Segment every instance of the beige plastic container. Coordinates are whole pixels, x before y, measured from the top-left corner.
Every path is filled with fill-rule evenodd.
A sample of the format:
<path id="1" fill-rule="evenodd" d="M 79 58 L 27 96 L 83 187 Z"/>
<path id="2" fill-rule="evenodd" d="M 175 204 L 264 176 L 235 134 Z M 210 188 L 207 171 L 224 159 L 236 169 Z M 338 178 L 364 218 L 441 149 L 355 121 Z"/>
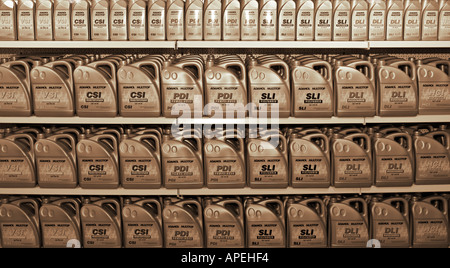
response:
<path id="1" fill-rule="evenodd" d="M 5 41 L 11 41 L 17 39 L 17 25 L 16 21 L 17 9 L 17 3 L 13 0 L 2 0 L 0 3 L 0 27 L 3 29 L 0 33 L 0 40 Z"/>
<path id="2" fill-rule="evenodd" d="M 53 20 L 54 4 L 52 0 L 36 0 L 36 40 L 41 41 L 49 41 L 53 40 Z"/>

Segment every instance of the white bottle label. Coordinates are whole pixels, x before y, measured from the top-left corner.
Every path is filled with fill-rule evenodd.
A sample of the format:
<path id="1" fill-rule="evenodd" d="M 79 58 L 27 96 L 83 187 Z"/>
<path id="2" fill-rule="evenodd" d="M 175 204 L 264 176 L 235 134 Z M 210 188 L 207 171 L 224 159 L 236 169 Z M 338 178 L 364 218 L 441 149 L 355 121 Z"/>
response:
<path id="1" fill-rule="evenodd" d="M 424 11 L 422 19 L 422 40 L 437 40 L 437 30 L 438 22 L 437 24 L 438 16 L 438 12 L 436 11 Z"/>
<path id="2" fill-rule="evenodd" d="M 403 30 L 403 11 L 401 10 L 391 10 L 387 13 L 386 34 L 386 39 L 389 40 L 402 40 Z"/>
<path id="3" fill-rule="evenodd" d="M 203 36 L 203 26 L 202 22 L 203 18 L 203 10 L 201 9 L 195 9 L 191 8 L 186 11 L 186 40 L 202 40 Z"/>
<path id="4" fill-rule="evenodd" d="M 370 12 L 369 19 L 369 40 L 385 40 L 385 14 L 386 14 L 385 10 L 374 10 Z"/>
<path id="5" fill-rule="evenodd" d="M 220 40 L 221 38 L 221 19 L 220 10 L 212 9 L 207 9 L 206 8 L 204 17 L 205 15 L 204 23 L 205 27 L 204 36 L 205 40 Z"/>
<path id="6" fill-rule="evenodd" d="M 92 18 L 92 31 L 91 36 L 92 34 L 92 40 L 107 40 L 109 39 L 108 28 L 108 10 L 104 9 L 97 9 L 93 11 Z"/>
<path id="7" fill-rule="evenodd" d="M 165 9 L 163 8 L 158 9 L 154 8 L 156 9 L 150 9 L 148 13 L 148 36 L 149 40 L 164 40 L 165 38 Z"/>
<path id="8" fill-rule="evenodd" d="M 276 40 L 276 35 L 277 15 L 277 11 L 274 9 L 263 9 L 261 10 L 260 19 L 260 29 L 259 27 L 260 40 Z"/>
<path id="9" fill-rule="evenodd" d="M 115 10 L 113 9 L 111 13 L 111 40 L 126 40 L 127 38 L 127 20 L 126 9 L 121 9 Z"/>
<path id="10" fill-rule="evenodd" d="M 37 40 L 52 40 L 53 38 L 52 14 L 51 10 L 38 10 L 36 14 L 36 36 Z"/>
<path id="11" fill-rule="evenodd" d="M 285 8 L 287 9 L 282 9 L 279 15 L 279 21 L 278 32 L 279 32 L 278 36 L 278 40 L 295 40 L 295 10 L 294 8 L 290 9 Z"/>
<path id="12" fill-rule="evenodd" d="M 224 11 L 223 18 L 223 39 L 226 40 L 239 40 L 240 38 L 240 18 L 239 9 L 227 9 Z"/>
<path id="13" fill-rule="evenodd" d="M 146 14 L 145 9 L 138 8 L 136 9 L 132 9 L 130 10 L 129 23 L 130 24 L 129 31 L 129 39 L 132 40 L 146 40 Z"/>
<path id="14" fill-rule="evenodd" d="M 168 31 L 167 35 L 168 40 L 183 40 L 184 38 L 184 23 L 183 25 L 184 17 L 183 10 L 179 9 L 170 10 L 169 8 L 167 16 L 168 16 Z"/>
<path id="15" fill-rule="evenodd" d="M 244 9 L 242 12 L 241 36 L 242 41 L 243 40 L 258 40 L 258 10 L 256 9 Z"/>
<path id="16" fill-rule="evenodd" d="M 331 25 L 332 19 L 332 13 L 331 9 L 321 9 L 316 13 L 315 34 L 315 40 L 318 40 L 327 41 L 331 40 L 331 34 L 332 30 Z"/>
<path id="17" fill-rule="evenodd" d="M 334 15 L 333 24 L 333 40 L 335 40 L 348 41 L 350 37 L 350 11 L 348 10 L 337 10 Z"/>
<path id="18" fill-rule="evenodd" d="M 15 39 L 14 28 L 14 15 L 12 10 L 0 10 L 0 40 L 13 40 Z"/>
<path id="19" fill-rule="evenodd" d="M 418 10 L 408 10 L 405 12 L 404 25 L 404 40 L 419 40 L 420 38 L 420 11 Z"/>
<path id="20" fill-rule="evenodd" d="M 299 9 L 298 13 L 297 14 L 297 40 L 312 41 L 314 37 L 314 32 L 313 28 L 314 20 L 314 9 L 305 8 L 303 9 Z"/>
<path id="21" fill-rule="evenodd" d="M 54 18 L 55 16 L 54 25 L 54 34 L 55 40 L 70 40 L 70 14 L 69 10 L 55 10 Z"/>
<path id="22" fill-rule="evenodd" d="M 440 12 L 439 25 L 439 40 L 450 40 L 450 11 L 448 11 L 444 10 Z"/>
<path id="23" fill-rule="evenodd" d="M 365 10 L 354 10 L 352 17 L 352 28 L 351 33 L 352 31 L 352 36 L 351 40 L 362 41 L 364 41 L 368 39 L 368 23 L 367 25 L 368 17 L 368 12 Z"/>
<path id="24" fill-rule="evenodd" d="M 87 10 L 75 10 L 73 11 L 72 22 L 72 35 L 74 40 L 87 40 L 89 39 L 88 20 L 88 14 Z"/>
<path id="25" fill-rule="evenodd" d="M 20 10 L 18 13 L 18 39 L 21 40 L 34 40 L 34 17 L 33 10 Z"/>

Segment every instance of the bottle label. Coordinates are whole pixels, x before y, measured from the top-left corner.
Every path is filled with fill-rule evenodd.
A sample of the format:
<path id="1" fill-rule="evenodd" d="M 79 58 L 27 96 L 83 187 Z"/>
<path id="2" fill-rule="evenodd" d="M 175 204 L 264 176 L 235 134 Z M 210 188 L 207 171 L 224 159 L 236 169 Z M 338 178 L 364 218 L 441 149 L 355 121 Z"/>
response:
<path id="1" fill-rule="evenodd" d="M 387 25 L 386 36 L 387 40 L 402 40 L 403 30 L 403 11 L 401 10 L 390 10 L 387 14 Z"/>
<path id="2" fill-rule="evenodd" d="M 364 41 L 368 39 L 368 23 L 367 25 L 368 17 L 368 12 L 365 10 L 356 10 L 353 12 L 352 19 L 352 40 L 359 41 Z"/>
<path id="3" fill-rule="evenodd" d="M 385 38 L 385 28 L 386 14 L 385 10 L 374 10 L 370 12 L 369 19 L 369 40 L 382 40 L 382 42 Z"/>
<path id="4" fill-rule="evenodd" d="M 241 30 L 242 40 L 258 40 L 258 10 L 256 9 L 244 9 L 242 12 L 242 23 Z"/>
<path id="5" fill-rule="evenodd" d="M 186 11 L 186 39 L 189 40 L 202 40 L 203 36 L 203 24 L 202 22 L 203 18 L 203 10 L 201 9 L 195 9 L 191 8 Z"/>
<path id="6" fill-rule="evenodd" d="M 92 18 L 92 40 L 107 40 L 109 39 L 108 18 L 109 13 L 107 9 L 97 9 L 93 11 Z"/>
<path id="7" fill-rule="evenodd" d="M 129 36 L 130 40 L 146 40 L 146 14 L 145 9 L 140 8 L 130 9 L 129 23 L 130 27 L 129 28 Z"/>
<path id="8" fill-rule="evenodd" d="M 88 14 L 87 10 L 73 10 L 72 23 L 72 38 L 75 40 L 89 40 L 88 18 Z"/>
<path id="9" fill-rule="evenodd" d="M 50 10 L 38 10 L 36 14 L 36 36 L 38 40 L 52 40 L 53 38 L 53 34 L 52 15 L 52 11 Z"/>
<path id="10" fill-rule="evenodd" d="M 164 40 L 165 38 L 165 9 L 163 8 L 155 8 L 153 9 L 149 9 L 148 16 L 148 36 L 149 40 Z"/>
<path id="11" fill-rule="evenodd" d="M 239 9 L 227 9 L 224 11 L 223 18 L 223 36 L 224 40 L 239 40 L 240 38 L 240 14 Z"/>
<path id="12" fill-rule="evenodd" d="M 314 32 L 313 28 L 314 22 L 314 9 L 305 8 L 303 9 L 299 9 L 298 13 L 297 14 L 297 40 L 312 41 L 314 37 Z"/>
<path id="13" fill-rule="evenodd" d="M 14 26 L 15 24 L 14 19 L 14 15 L 12 10 L 1 10 L 0 13 L 0 39 L 5 40 L 14 40 L 15 38 Z"/>
<path id="14" fill-rule="evenodd" d="M 19 10 L 17 19 L 18 21 L 18 39 L 21 40 L 34 40 L 35 36 L 34 33 L 35 29 L 34 28 L 34 15 L 33 10 Z"/>
<path id="15" fill-rule="evenodd" d="M 279 22 L 278 29 L 279 35 L 278 39 L 281 40 L 295 40 L 295 6 L 291 9 L 286 8 L 281 11 L 279 15 Z"/>
<path id="16" fill-rule="evenodd" d="M 405 17 L 404 22 L 405 20 L 404 27 L 404 39 L 407 40 L 419 40 L 420 38 L 420 11 L 416 10 L 407 10 L 405 13 Z"/>

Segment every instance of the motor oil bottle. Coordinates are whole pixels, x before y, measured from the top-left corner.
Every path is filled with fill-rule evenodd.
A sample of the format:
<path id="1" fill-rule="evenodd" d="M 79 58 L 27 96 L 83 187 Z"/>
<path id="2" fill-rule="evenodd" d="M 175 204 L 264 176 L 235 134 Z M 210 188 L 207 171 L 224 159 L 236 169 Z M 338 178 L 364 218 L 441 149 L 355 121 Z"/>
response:
<path id="1" fill-rule="evenodd" d="M 148 23 L 147 22 L 148 28 L 148 32 L 147 36 L 150 41 L 159 41 L 166 40 L 166 0 L 151 0 L 147 2 L 148 7 L 147 11 Z"/>
<path id="2" fill-rule="evenodd" d="M 351 35 L 350 40 L 355 41 L 368 41 L 368 3 L 364 0 L 351 0 Z"/>
<path id="3" fill-rule="evenodd" d="M 236 132 L 228 135 L 221 135 L 218 137 L 208 138 L 204 138 L 204 143 L 203 147 L 205 160 L 205 164 L 206 184 L 208 188 L 242 188 L 246 186 L 246 171 L 245 148 L 245 142 L 243 138 L 239 136 L 236 129 Z"/>
<path id="4" fill-rule="evenodd" d="M 245 245 L 244 220 L 244 211 L 242 201 L 237 198 L 208 197 L 203 200 L 203 208 L 205 236 L 205 246 L 208 248 L 243 248 Z"/>
<path id="5" fill-rule="evenodd" d="M 438 36 L 438 40 L 442 41 L 446 41 L 450 40 L 450 2 L 447 0 L 440 0 L 439 3 L 439 15 Z"/>
<path id="6" fill-rule="evenodd" d="M 438 36 L 438 30 L 439 8 L 439 3 L 435 0 L 421 0 L 422 7 L 421 28 L 421 40 L 426 41 L 432 41 L 437 40 Z"/>
<path id="7" fill-rule="evenodd" d="M 335 65 L 334 72 L 335 107 L 335 116 L 374 116 L 376 112 L 376 101 L 375 80 L 374 67 L 370 62 L 364 61 L 357 63 L 353 63 L 346 66 L 343 62 L 338 60 Z"/>
<path id="8" fill-rule="evenodd" d="M 296 31 L 295 33 L 296 25 L 296 3 L 292 0 L 277 0 L 278 14 L 277 36 L 277 40 L 290 41 L 294 41 L 296 37 Z"/>
<path id="9" fill-rule="evenodd" d="M 91 40 L 102 41 L 109 40 L 110 36 L 109 35 L 109 2 L 106 0 L 93 0 L 92 3 L 90 16 L 91 20 Z"/>
<path id="10" fill-rule="evenodd" d="M 307 248 L 318 247 L 323 248 L 327 246 L 327 212 L 325 203 L 322 199 L 314 197 L 307 198 L 295 197 L 289 197 L 286 201 L 285 205 L 286 209 L 286 222 L 287 246 L 291 248 L 301 248 L 299 247 Z"/>
<path id="11" fill-rule="evenodd" d="M 153 117 L 161 115 L 161 94 L 160 90 L 161 82 L 160 75 L 162 64 L 162 59 L 157 57 L 147 57 L 130 64 L 122 66 L 118 71 L 118 82 L 119 112 L 121 116 L 130 116 L 139 117 L 146 116 Z"/>
<path id="12" fill-rule="evenodd" d="M 355 197 L 346 198 L 338 201 L 336 197 L 331 197 L 328 206 L 328 222 L 329 246 L 334 248 L 337 247 L 366 247 L 366 244 L 369 239 L 369 215 L 368 206 L 366 202 L 363 198 Z"/>
<path id="13" fill-rule="evenodd" d="M 85 41 L 90 40 L 90 29 L 89 25 L 90 7 L 90 2 L 86 0 L 74 0 L 72 6 L 71 20 L 71 24 L 72 40 L 77 41 Z"/>
<path id="14" fill-rule="evenodd" d="M 249 97 L 248 102 L 252 102 L 256 107 L 259 117 L 275 117 L 277 112 L 279 117 L 289 117 L 291 108 L 290 99 L 290 76 L 289 67 L 287 63 L 277 57 L 275 58 L 266 60 L 251 58 L 248 59 L 247 70 Z"/>
<path id="15" fill-rule="evenodd" d="M 389 248 L 394 247 L 407 248 L 410 246 L 409 213 L 409 205 L 407 200 L 401 197 L 393 197 L 382 199 L 373 195 L 370 202 L 370 234 L 371 239 L 377 239 L 380 243 L 382 248 Z"/>
<path id="16" fill-rule="evenodd" d="M 292 101 L 293 106 L 292 108 L 294 117 L 331 117 L 334 112 L 334 98 L 332 72 L 332 67 L 328 62 L 318 59 L 316 59 L 310 62 L 302 64 L 302 62 L 298 60 L 292 62 L 290 70 L 291 70 L 291 88 L 293 96 Z"/>
<path id="17" fill-rule="evenodd" d="M 81 134 L 76 147 L 79 179 L 79 183 L 82 188 L 109 189 L 118 187 L 119 183 L 119 174 L 118 135 L 106 133 L 102 134 L 98 132 L 90 134 L 90 130 L 86 130 L 86 134 Z"/>
<path id="18" fill-rule="evenodd" d="M 81 238 L 80 201 L 76 198 L 63 198 L 59 197 L 51 198 L 47 197 L 43 199 L 39 212 L 40 222 L 42 233 L 42 243 L 44 248 L 65 248 L 70 240 L 78 240 L 81 244 Z"/>
<path id="19" fill-rule="evenodd" d="M 53 16 L 54 8 L 52 0 L 36 0 L 36 40 L 41 41 L 49 41 L 53 40 Z"/>
<path id="20" fill-rule="evenodd" d="M 83 248 L 120 248 L 122 245 L 122 233 L 121 206 L 118 200 L 111 198 L 84 198 L 80 212 L 83 237 Z"/>
<path id="21" fill-rule="evenodd" d="M 210 116 L 217 114 L 224 117 L 226 112 L 234 112 L 236 116 L 242 113 L 247 102 L 247 75 L 245 66 L 242 60 L 238 57 L 230 56 L 230 59 L 226 59 L 227 55 L 214 60 L 213 55 L 209 55 L 206 65 L 205 76 L 205 97 L 207 105 L 205 109 L 205 115 Z"/>
<path id="22" fill-rule="evenodd" d="M 78 182 L 76 165 L 77 161 L 76 156 L 76 145 L 77 141 L 76 137 L 69 133 L 51 134 L 53 133 L 39 133 L 34 148 L 35 152 L 37 176 L 39 186 L 45 188 L 75 188 Z"/>
<path id="23" fill-rule="evenodd" d="M 415 153 L 415 165 L 416 169 L 415 174 L 415 184 L 421 185 L 428 184 L 445 184 L 449 183 L 450 173 L 449 151 L 450 147 L 450 135 L 447 131 L 436 131 L 421 135 L 420 131 L 415 131 L 413 138 Z"/>
<path id="24" fill-rule="evenodd" d="M 162 113 L 164 117 L 178 117 L 181 111 L 184 116 L 190 116 L 203 111 L 203 94 L 204 68 L 203 59 L 199 56 L 190 57 L 186 56 L 172 61 L 169 60 L 164 62 L 161 74 L 162 100 Z M 193 104 L 199 102 L 197 106 Z"/>
<path id="25" fill-rule="evenodd" d="M 222 4 L 221 0 L 204 0 L 204 15 L 203 28 L 204 40 L 213 41 L 221 40 L 222 34 Z"/>
<path id="26" fill-rule="evenodd" d="M 314 17 L 315 15 L 314 4 L 314 0 L 295 0 L 296 8 L 296 40 L 301 41 L 314 41 L 314 25 L 315 21 Z"/>
<path id="27" fill-rule="evenodd" d="M 403 33 L 404 29 L 403 24 L 404 20 L 403 15 L 404 10 L 403 1 L 397 0 L 387 0 L 386 27 L 386 40 L 391 41 L 399 41 L 403 40 Z"/>
<path id="28" fill-rule="evenodd" d="M 184 40 L 185 36 L 184 25 L 184 20 L 185 14 L 184 16 L 185 2 L 182 0 L 167 0 L 166 5 L 166 30 L 167 40 L 171 41 L 172 40 L 176 41 L 177 40 Z"/>
<path id="29" fill-rule="evenodd" d="M 18 41 L 31 41 L 35 40 L 35 20 L 36 8 L 34 0 L 19 0 L 17 6 L 17 21 Z"/>
<path id="30" fill-rule="evenodd" d="M 284 204 L 279 198 L 250 198 L 252 197 L 246 199 L 244 203 L 246 221 L 245 219 L 246 229 L 246 247 L 251 248 L 278 248 L 286 246 L 285 215 Z"/>
<path id="31" fill-rule="evenodd" d="M 404 33 L 403 40 L 408 41 L 417 41 L 421 39 L 421 5 L 419 0 L 405 0 L 404 7 Z"/>
<path id="32" fill-rule="evenodd" d="M 333 183 L 335 187 L 370 187 L 373 181 L 372 170 L 372 147 L 370 137 L 364 133 L 354 133 L 346 135 L 336 133 L 332 135 L 330 142 L 331 152 L 332 173 Z"/>
<path id="33" fill-rule="evenodd" d="M 274 0 L 259 0 L 259 22 L 258 26 L 259 30 L 259 40 L 264 41 L 276 40 L 277 38 L 277 9 L 278 3 Z"/>
<path id="34" fill-rule="evenodd" d="M 369 0 L 369 25 L 368 23 L 369 31 L 368 33 L 370 41 L 382 41 L 386 40 L 386 0 Z"/>
<path id="35" fill-rule="evenodd" d="M 333 6 L 331 0 L 315 0 L 315 22 L 314 28 L 315 32 L 314 39 L 316 41 L 332 41 L 332 30 Z"/>
<path id="36" fill-rule="evenodd" d="M 147 0 L 129 0 L 128 5 L 128 30 L 127 28 L 128 34 L 128 39 L 131 41 L 143 41 L 147 40 L 147 14 L 146 16 L 147 8 Z"/>
<path id="37" fill-rule="evenodd" d="M 246 41 L 255 41 L 259 39 L 259 0 L 242 0 L 241 3 L 241 40 Z"/>
<path id="38" fill-rule="evenodd" d="M 128 40 L 128 34 L 127 30 L 128 20 L 128 0 L 111 0 L 110 5 L 110 19 L 109 23 L 110 31 L 110 36 L 111 40 L 118 41 Z"/>
<path id="39" fill-rule="evenodd" d="M 163 247 L 162 205 L 160 200 L 156 198 L 126 198 L 122 209 L 123 235 L 124 247 L 129 248 L 159 248 Z"/>
<path id="40" fill-rule="evenodd" d="M 203 214 L 201 202 L 199 200 L 186 198 L 187 199 L 181 199 L 168 197 L 164 199 L 163 217 L 164 231 L 164 242 L 165 248 L 204 248 L 203 220 Z"/>
<path id="41" fill-rule="evenodd" d="M 241 36 L 241 12 L 240 14 L 241 5 L 240 1 L 236 0 L 222 0 L 222 24 L 223 22 L 222 31 L 222 40 L 229 41 L 236 41 L 240 40 Z"/>
<path id="42" fill-rule="evenodd" d="M 121 185 L 125 188 L 160 188 L 162 183 L 161 178 L 161 152 L 160 154 L 161 135 L 155 130 L 146 130 L 140 134 L 132 135 L 131 133 L 123 134 L 121 140 L 119 147 L 120 159 Z"/>
<path id="43" fill-rule="evenodd" d="M 308 187 L 329 187 L 331 183 L 331 175 L 329 153 L 329 139 L 325 134 L 319 133 L 313 133 L 302 136 L 296 133 L 292 133 L 289 139 L 289 154 L 290 172 L 290 185 L 293 187 L 299 187 L 303 188 Z"/>
<path id="44" fill-rule="evenodd" d="M 74 71 L 76 62 L 74 60 L 66 59 L 53 61 L 42 65 L 39 61 L 31 71 L 31 79 L 33 98 L 34 115 L 38 116 L 72 116 L 75 114 L 74 87 L 73 71 Z"/>
<path id="45" fill-rule="evenodd" d="M 418 114 L 418 107 L 417 76 L 415 64 L 411 61 L 398 59 L 400 60 L 390 61 L 378 60 L 376 64 L 377 78 L 378 109 L 377 114 L 381 116 L 413 116 Z"/>
<path id="46" fill-rule="evenodd" d="M 17 39 L 17 21 L 16 17 L 17 13 L 17 5 L 16 1 L 12 0 L 2 0 L 0 3 L 0 26 L 2 30 L 0 33 L 0 41 L 13 41 Z"/>
<path id="47" fill-rule="evenodd" d="M 262 134 L 257 138 L 248 138 L 246 149 L 247 151 L 247 175 L 249 186 L 253 188 L 284 188 L 288 186 L 288 176 L 289 172 L 288 169 L 287 142 L 285 137 L 281 134 L 271 133 Z"/>
<path id="48" fill-rule="evenodd" d="M 185 32 L 186 40 L 203 40 L 203 31 L 204 17 L 203 8 L 204 4 L 202 0 L 187 0 L 186 3 L 186 7 Z"/>
<path id="49" fill-rule="evenodd" d="M 400 186 L 411 186 L 414 181 L 414 160 L 412 138 L 408 133 L 400 132 L 384 135 L 381 133 L 375 133 L 373 137 L 373 141 L 375 184 L 377 186 L 391 186 L 395 187 Z"/>
<path id="50" fill-rule="evenodd" d="M 448 248 L 448 204 L 444 197 L 435 195 L 425 198 L 420 199 L 418 196 L 413 196 L 410 202 L 411 214 L 411 233 L 412 247 L 417 248 L 431 247 L 434 248 L 443 247 Z"/>
<path id="51" fill-rule="evenodd" d="M 446 60 L 438 60 L 430 62 L 419 60 L 416 61 L 418 83 L 419 101 L 419 114 L 450 114 L 450 96 L 449 92 L 450 84 L 450 61 Z"/>
<path id="52" fill-rule="evenodd" d="M 1 147 L 5 149 L 0 152 L 0 186 L 4 188 L 10 187 L 19 188 L 34 187 L 36 184 L 35 159 L 35 154 L 34 147 L 35 139 L 30 133 L 14 133 L 12 134 L 2 134 L 0 141 Z"/>
<path id="53" fill-rule="evenodd" d="M 351 13 L 351 4 L 349 0 L 333 0 L 333 22 L 332 31 L 333 33 L 332 40 L 337 41 L 350 41 Z"/>
<path id="54" fill-rule="evenodd" d="M 78 116 L 102 116 L 111 117 L 117 115 L 117 76 L 116 78 L 117 68 L 114 62 L 106 60 L 98 60 L 85 65 L 78 66 L 74 71 L 74 82 L 76 97 L 76 112 Z"/>
<path id="55" fill-rule="evenodd" d="M 0 116 L 30 116 L 33 110 L 32 105 L 32 97 L 30 75 L 30 65 L 24 60 L 11 60 L 0 65 L 0 75 L 2 82 L 0 86 Z"/>
<path id="56" fill-rule="evenodd" d="M 71 13 L 72 5 L 71 1 L 61 0 L 54 0 L 53 27 L 54 25 L 54 40 L 59 41 L 67 41 L 71 40 L 72 36 L 71 29 Z"/>
<path id="57" fill-rule="evenodd" d="M 41 245 L 41 234 L 39 226 L 39 200 L 32 198 L 21 197 L 13 198 L 11 197 L 2 199 L 0 206 L 0 224 L 2 248 L 39 248 Z"/>

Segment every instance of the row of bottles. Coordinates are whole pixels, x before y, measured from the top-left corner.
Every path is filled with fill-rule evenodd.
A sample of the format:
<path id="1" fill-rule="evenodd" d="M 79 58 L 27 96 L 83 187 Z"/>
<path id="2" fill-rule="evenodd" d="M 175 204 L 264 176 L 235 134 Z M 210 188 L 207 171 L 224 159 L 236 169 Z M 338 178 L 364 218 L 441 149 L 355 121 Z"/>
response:
<path id="1" fill-rule="evenodd" d="M 368 56 L 338 55 L 286 55 L 283 59 L 276 55 L 249 55 L 243 60 L 237 55 L 226 55 L 215 58 L 212 54 L 205 59 L 199 55 L 166 56 L 160 55 L 111 55 L 102 57 L 98 55 L 34 56 L 16 56 L 3 60 L 0 66 L 0 116 L 56 116 L 113 117 L 118 115 L 128 117 L 177 117 L 181 116 L 234 117 L 244 118 L 247 114 L 253 117 L 311 117 L 412 116 L 419 114 L 450 114 L 450 60 L 434 57 L 408 60 L 388 55 L 381 54 Z"/>
<path id="2" fill-rule="evenodd" d="M 450 40 L 450 24 L 447 18 L 450 14 L 450 3 L 446 0 L 271 0 L 94 0 L 78 0 L 74 1 L 60 0 L 1 0 L 0 5 L 0 26 L 2 30 L 0 40 L 161 40 L 320 40 L 354 41 L 369 40 Z"/>
<path id="3" fill-rule="evenodd" d="M 379 241 L 381 247 L 448 247 L 449 243 L 448 204 L 450 196 L 446 193 L 441 194 L 388 195 L 346 196 L 337 195 L 325 196 L 288 196 L 222 197 L 218 196 L 198 198 L 154 197 L 34 197 L 13 196 L 4 197 L 0 205 L 0 230 L 2 247 L 67 247 L 75 245 L 91 248 L 125 247 L 129 248 L 142 247 L 191 248 L 220 248 L 339 247 L 367 247 L 371 238 Z"/>
<path id="4" fill-rule="evenodd" d="M 0 139 L 0 187 L 33 187 L 37 184 L 44 188 L 97 188 L 104 189 L 121 187 L 147 189 L 164 187 L 172 189 L 199 188 L 206 186 L 210 188 L 284 188 L 290 186 L 297 188 L 326 187 L 369 187 L 373 185 L 387 187 L 440 184 L 450 184 L 450 133 L 444 124 L 436 128 L 428 125 L 398 126 L 382 126 L 360 127 L 312 127 L 292 126 L 279 129 L 254 129 L 250 128 L 222 129 L 188 129 L 180 130 L 143 127 L 102 127 L 88 126 L 70 127 L 66 126 L 50 127 L 16 127 L 4 129 Z"/>

